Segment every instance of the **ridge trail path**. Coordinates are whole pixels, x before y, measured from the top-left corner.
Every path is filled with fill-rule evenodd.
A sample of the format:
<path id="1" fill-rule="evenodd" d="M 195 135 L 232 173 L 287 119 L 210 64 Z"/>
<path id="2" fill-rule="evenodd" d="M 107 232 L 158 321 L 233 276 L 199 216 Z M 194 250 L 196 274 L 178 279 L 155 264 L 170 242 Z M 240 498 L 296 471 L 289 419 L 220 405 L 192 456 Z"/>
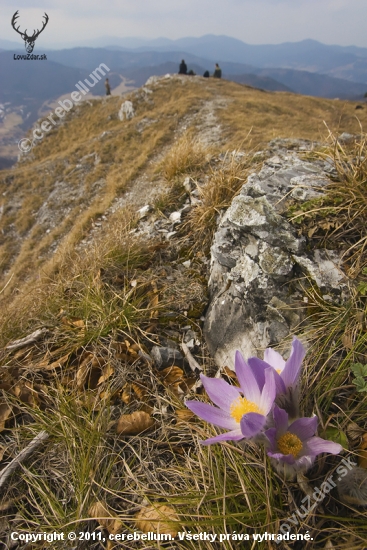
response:
<path id="1" fill-rule="evenodd" d="M 147 205 L 151 205 L 159 196 L 167 190 L 167 182 L 162 176 L 158 180 L 154 177 L 154 183 L 152 177 L 158 166 L 162 162 L 169 151 L 176 142 L 189 128 L 194 128 L 195 137 L 206 147 L 219 148 L 224 142 L 222 135 L 222 128 L 216 114 L 217 110 L 226 108 L 230 100 L 222 96 L 203 101 L 197 113 L 188 113 L 179 123 L 175 131 L 172 142 L 158 150 L 139 176 L 131 180 L 122 196 L 115 198 L 110 206 L 93 224 L 87 236 L 77 245 L 78 249 L 84 248 L 92 244 L 93 240 L 98 236 L 111 215 L 123 208 L 130 208 L 135 211 Z"/>

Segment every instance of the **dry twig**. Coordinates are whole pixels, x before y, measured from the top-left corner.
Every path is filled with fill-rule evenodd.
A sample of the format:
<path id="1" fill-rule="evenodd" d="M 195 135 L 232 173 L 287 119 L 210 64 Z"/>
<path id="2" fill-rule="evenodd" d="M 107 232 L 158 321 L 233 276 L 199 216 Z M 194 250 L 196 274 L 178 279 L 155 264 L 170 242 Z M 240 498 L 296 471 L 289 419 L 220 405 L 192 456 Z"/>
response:
<path id="1" fill-rule="evenodd" d="M 18 456 L 13 459 L 0 473 L 0 490 L 10 476 L 22 462 L 28 458 L 39 445 L 44 441 L 48 439 L 49 435 L 46 431 L 42 431 L 20 452 Z"/>
<path id="2" fill-rule="evenodd" d="M 38 329 L 29 335 L 21 339 L 13 341 L 12 343 L 6 346 L 7 351 L 8 350 L 16 350 L 27 345 L 36 341 L 45 333 L 46 329 L 42 328 L 43 329 Z"/>

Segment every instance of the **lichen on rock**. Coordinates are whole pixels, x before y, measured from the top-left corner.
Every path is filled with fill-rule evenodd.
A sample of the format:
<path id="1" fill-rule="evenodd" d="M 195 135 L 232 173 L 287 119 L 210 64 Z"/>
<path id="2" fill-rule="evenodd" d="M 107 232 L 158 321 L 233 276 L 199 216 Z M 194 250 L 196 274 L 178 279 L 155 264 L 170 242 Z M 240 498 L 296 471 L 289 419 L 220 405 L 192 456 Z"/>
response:
<path id="1" fill-rule="evenodd" d="M 279 344 L 293 331 L 305 317 L 305 306 L 303 289 L 300 283 L 316 285 L 322 295 L 328 295 L 333 300 L 343 300 L 348 296 L 345 277 L 340 268 L 340 257 L 336 252 L 324 250 L 307 251 L 305 237 L 298 235 L 284 215 L 289 199 L 300 203 L 322 195 L 327 184 L 330 167 L 325 168 L 319 161 L 310 162 L 302 159 L 298 152 L 310 148 L 311 144 L 303 141 L 275 140 L 269 144 L 268 156 L 272 154 L 258 174 L 251 174 L 220 221 L 211 250 L 211 267 L 209 283 L 210 300 L 204 324 L 204 334 L 210 351 L 218 365 L 234 367 L 235 350 L 239 349 L 245 357 L 256 355 L 261 349 Z"/>

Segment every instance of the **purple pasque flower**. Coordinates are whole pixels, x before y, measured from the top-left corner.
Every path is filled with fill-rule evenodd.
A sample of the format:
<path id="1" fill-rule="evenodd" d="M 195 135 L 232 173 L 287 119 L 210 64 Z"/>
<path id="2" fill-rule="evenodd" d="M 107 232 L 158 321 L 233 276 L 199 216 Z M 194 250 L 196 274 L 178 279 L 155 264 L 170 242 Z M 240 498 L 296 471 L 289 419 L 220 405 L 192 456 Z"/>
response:
<path id="1" fill-rule="evenodd" d="M 305 350 L 301 342 L 295 337 L 293 337 L 291 352 L 289 357 L 286 362 L 280 354 L 271 348 L 267 348 L 264 353 L 264 360 L 254 357 L 248 358 L 248 363 L 254 373 L 260 388 L 264 385 L 264 373 L 267 368 L 272 367 L 275 371 L 275 379 L 277 394 L 276 402 L 280 407 L 285 408 L 292 418 L 297 418 L 299 414 L 299 380 L 301 372 L 302 361 L 305 355 Z"/>
<path id="2" fill-rule="evenodd" d="M 299 418 L 289 425 L 287 412 L 275 405 L 273 412 L 275 427 L 265 431 L 265 435 L 268 441 L 268 449 L 267 453 L 273 460 L 277 466 L 283 466 L 285 472 L 288 476 L 308 470 L 314 462 L 317 455 L 324 453 L 338 454 L 342 451 L 342 446 L 334 442 L 321 439 L 315 435 L 317 428 L 318 420 L 316 416 L 309 418 Z"/>
<path id="3" fill-rule="evenodd" d="M 289 357 L 286 362 L 280 354 L 271 348 L 267 348 L 264 353 L 264 360 L 254 357 L 248 358 L 248 363 L 254 373 L 260 387 L 262 387 L 264 383 L 264 372 L 270 365 L 276 372 L 277 393 L 285 393 L 287 388 L 291 387 L 295 388 L 298 384 L 301 371 L 302 362 L 305 355 L 305 350 L 301 342 L 295 337 L 293 337 L 291 352 Z"/>
<path id="4" fill-rule="evenodd" d="M 232 386 L 222 379 L 211 378 L 201 375 L 203 385 L 209 397 L 216 406 L 197 401 L 185 401 L 186 406 L 198 416 L 204 420 L 229 431 L 203 441 L 206 445 L 227 440 L 240 440 L 244 438 L 252 438 L 261 432 L 265 426 L 267 416 L 272 408 L 276 393 L 276 388 L 274 378 L 274 370 L 269 368 L 264 371 L 264 386 L 260 389 L 252 370 L 245 362 L 236 365 L 236 372 L 240 387 Z"/>

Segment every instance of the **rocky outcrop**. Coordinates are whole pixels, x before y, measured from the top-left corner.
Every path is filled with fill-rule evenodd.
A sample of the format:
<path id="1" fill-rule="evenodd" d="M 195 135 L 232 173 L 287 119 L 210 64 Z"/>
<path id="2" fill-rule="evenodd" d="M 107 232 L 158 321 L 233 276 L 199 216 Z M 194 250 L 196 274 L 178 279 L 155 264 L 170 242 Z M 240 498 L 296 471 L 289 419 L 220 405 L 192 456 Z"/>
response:
<path id="1" fill-rule="evenodd" d="M 328 162 L 303 160 L 299 153 L 311 147 L 309 143 L 302 141 L 276 140 L 270 144 L 270 156 L 259 173 L 251 175 L 221 220 L 211 250 L 211 269 L 209 282 L 210 300 L 204 326 L 204 334 L 210 351 L 218 365 L 234 367 L 235 350 L 239 349 L 245 357 L 256 355 L 261 349 L 279 344 L 286 336 L 295 331 L 304 318 L 307 299 L 304 290 L 309 281 L 318 288 L 324 300 L 335 301 L 345 300 L 347 293 L 346 280 L 340 268 L 341 260 L 336 252 L 327 250 L 308 251 L 304 237 L 298 235 L 284 215 L 290 200 L 300 203 L 323 194 L 326 186 L 330 181 L 327 176 L 334 170 Z"/>

